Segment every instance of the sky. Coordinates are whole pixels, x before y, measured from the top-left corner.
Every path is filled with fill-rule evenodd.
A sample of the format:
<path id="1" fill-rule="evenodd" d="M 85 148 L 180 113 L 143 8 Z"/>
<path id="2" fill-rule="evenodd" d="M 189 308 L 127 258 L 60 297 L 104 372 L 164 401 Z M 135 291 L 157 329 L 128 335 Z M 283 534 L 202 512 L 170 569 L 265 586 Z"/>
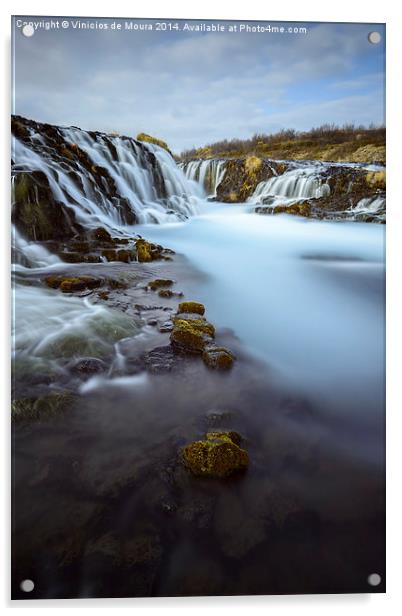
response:
<path id="1" fill-rule="evenodd" d="M 157 20 L 134 20 L 138 23 L 152 24 L 153 29 L 144 31 L 124 30 L 125 19 L 75 19 L 109 25 L 107 29 L 73 29 L 74 18 L 68 18 L 69 28 L 61 28 L 62 18 L 58 18 L 60 28 L 48 29 L 38 27 L 32 37 L 23 36 L 15 18 L 13 42 L 14 81 L 13 112 L 35 120 L 65 126 L 73 125 L 87 130 L 112 131 L 134 137 L 142 131 L 165 140 L 173 151 L 177 152 L 227 138 L 247 138 L 256 133 L 269 133 L 284 129 L 306 130 L 324 123 L 384 124 L 384 80 L 385 26 L 378 24 L 347 24 L 272 22 L 271 26 L 306 27 L 308 33 L 228 32 L 229 24 L 267 25 L 268 22 L 241 22 L 174 20 L 181 30 L 155 31 Z M 227 31 L 210 33 L 183 31 L 184 24 L 222 24 Z M 383 38 L 379 44 L 371 44 L 367 37 L 371 31 L 379 31 Z M 18 17 L 19 22 L 48 21 L 52 18 Z M 112 22 L 121 22 L 121 31 L 111 29 Z"/>

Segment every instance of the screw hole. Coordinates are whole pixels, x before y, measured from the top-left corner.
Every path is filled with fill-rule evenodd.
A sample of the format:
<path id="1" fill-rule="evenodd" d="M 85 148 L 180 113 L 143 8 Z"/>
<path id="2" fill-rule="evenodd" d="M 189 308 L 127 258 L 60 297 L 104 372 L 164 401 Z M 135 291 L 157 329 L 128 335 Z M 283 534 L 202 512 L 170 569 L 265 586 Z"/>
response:
<path id="1" fill-rule="evenodd" d="M 376 573 L 373 573 L 369 575 L 367 580 L 369 585 L 374 586 L 378 586 L 381 582 L 381 577 L 380 575 Z"/>
<path id="2" fill-rule="evenodd" d="M 35 586 L 33 581 L 29 579 L 26 579 L 21 582 L 20 587 L 23 592 L 27 592 L 28 593 L 33 591 L 34 587 Z"/>

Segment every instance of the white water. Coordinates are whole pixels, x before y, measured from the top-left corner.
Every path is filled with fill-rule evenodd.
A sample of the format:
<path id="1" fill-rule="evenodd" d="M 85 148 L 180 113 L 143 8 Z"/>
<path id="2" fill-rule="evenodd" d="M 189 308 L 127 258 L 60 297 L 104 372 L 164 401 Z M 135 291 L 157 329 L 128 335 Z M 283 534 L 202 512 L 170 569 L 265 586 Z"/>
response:
<path id="1" fill-rule="evenodd" d="M 208 197 L 216 197 L 216 191 L 225 174 L 225 167 L 226 161 L 217 159 L 209 159 L 207 160 L 196 160 L 181 164 L 180 166 L 184 171 L 186 176 L 189 180 L 198 182 L 203 188 L 205 190 Z"/>
<path id="2" fill-rule="evenodd" d="M 140 227 L 141 233 L 186 255 L 195 266 L 208 275 L 207 281 L 188 286 L 192 298 L 206 303 L 208 318 L 218 326 L 232 328 L 248 350 L 262 359 L 288 382 L 293 382 L 297 387 L 327 398 L 346 401 L 353 399 L 364 400 L 370 408 L 382 402 L 384 335 L 383 277 L 384 273 L 384 230 L 381 226 L 362 223 L 306 221 L 289 216 L 262 217 L 251 214 L 248 206 L 209 204 L 206 213 L 185 223 L 167 227 Z"/>
<path id="3" fill-rule="evenodd" d="M 251 213 L 254 205 L 267 196 L 284 199 L 312 198 L 328 192 L 328 185 L 320 179 L 321 163 L 303 164 L 260 184 L 247 205 L 211 204 L 202 199 L 203 187 L 193 181 L 196 176 L 203 183 L 209 174 L 215 191 L 225 167 L 218 161 L 198 161 L 186 168 L 187 179 L 167 152 L 155 146 L 147 145 L 157 158 L 169 197 L 164 205 L 155 194 L 153 176 L 143 159 L 143 153 L 135 142 L 117 137 L 93 137 L 77 129 L 64 129 L 65 138 L 87 152 L 94 164 L 105 167 L 144 225 L 129 227 L 122 221 L 118 210 L 101 195 L 102 201 L 83 171 L 81 188 L 59 164 L 41 157 L 16 140 L 15 155 L 19 169 L 42 170 L 47 176 L 56 199 L 72 207 L 87 227 L 101 225 L 119 232 L 138 233 L 186 255 L 197 268 L 208 275 L 207 281 L 198 281 L 184 290 L 207 305 L 209 319 L 220 327 L 231 327 L 248 351 L 258 356 L 287 381 L 307 390 L 321 393 L 327 400 L 333 395 L 346 401 L 358 396 L 369 406 L 382 401 L 384 336 L 383 319 L 384 229 L 377 225 L 350 223 L 307 221 L 288 216 L 262 217 Z M 17 287 L 15 291 L 16 321 L 16 350 L 39 355 L 70 332 L 73 337 L 91 338 L 97 322 L 108 324 L 116 317 L 114 312 L 92 307 L 88 301 L 66 296 L 40 288 Z M 20 266 L 39 268 L 55 266 L 54 256 L 15 235 Z M 382 209 L 380 200 L 362 200 L 354 210 L 357 214 Z M 108 145 L 109 138 L 116 149 L 117 161 L 111 156 Z M 170 225 L 150 225 L 145 223 L 173 221 Z M 177 220 L 192 215 L 185 223 Z M 174 214 L 169 214 L 169 207 L 174 207 Z"/>
<path id="4" fill-rule="evenodd" d="M 374 197 L 369 198 L 364 198 L 359 201 L 355 207 L 350 208 L 351 213 L 358 221 L 361 216 L 369 215 L 374 216 L 379 220 L 385 221 L 386 214 L 385 209 L 385 199 L 381 197 Z"/>
<path id="5" fill-rule="evenodd" d="M 73 209 L 79 222 L 88 228 L 94 228 L 100 225 L 115 231 L 126 224 L 126 216 L 120 201 L 126 200 L 137 221 L 161 223 L 184 219 L 196 213 L 203 190 L 198 184 L 187 179 L 168 152 L 153 144 L 139 144 L 135 140 L 121 137 L 98 134 L 94 137 L 81 129 L 67 128 L 61 130 L 65 142 L 78 145 L 88 156 L 93 164 L 106 169 L 116 186 L 118 195 L 117 202 L 106 197 L 109 191 L 99 189 L 90 172 L 79 163 L 77 158 L 74 162 L 74 171 L 76 178 L 72 177 L 68 159 L 62 165 L 51 152 L 52 144 L 48 144 L 42 135 L 33 135 L 33 143 L 40 143 L 46 155 L 41 155 L 17 139 L 13 139 L 12 157 L 17 171 L 41 171 L 47 176 L 55 200 Z M 156 170 L 152 168 L 145 154 L 148 149 L 156 158 Z M 158 183 L 157 175 L 161 178 L 167 195 L 158 194 L 156 188 Z"/>
<path id="6" fill-rule="evenodd" d="M 264 199 L 268 197 L 283 197 L 286 199 L 294 200 L 324 197 L 330 195 L 330 188 L 328 184 L 319 177 L 319 171 L 316 165 L 308 167 L 303 166 L 291 169 L 280 175 L 258 184 L 253 194 L 247 201 L 257 203 L 264 203 Z"/>

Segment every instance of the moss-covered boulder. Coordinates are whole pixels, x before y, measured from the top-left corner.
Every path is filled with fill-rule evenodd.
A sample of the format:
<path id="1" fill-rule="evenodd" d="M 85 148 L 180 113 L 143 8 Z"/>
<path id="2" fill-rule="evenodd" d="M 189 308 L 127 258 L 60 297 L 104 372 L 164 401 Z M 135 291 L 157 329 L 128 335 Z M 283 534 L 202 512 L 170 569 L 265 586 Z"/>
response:
<path id="1" fill-rule="evenodd" d="M 183 460 L 186 465 L 194 475 L 198 476 L 218 478 L 225 478 L 236 472 L 244 470 L 249 466 L 249 458 L 247 452 L 239 446 L 241 439 L 240 435 L 234 432 L 208 432 L 204 440 L 196 441 L 183 448 L 182 453 Z"/>
<path id="2" fill-rule="evenodd" d="M 73 277 L 52 275 L 46 277 L 45 280 L 46 285 L 55 289 L 59 289 L 63 292 L 71 292 L 97 288 L 102 285 L 102 280 L 98 278 L 90 276 Z"/>
<path id="3" fill-rule="evenodd" d="M 176 349 L 186 353 L 202 353 L 207 345 L 211 343 L 215 333 L 215 327 L 204 319 L 184 318 L 176 317 L 173 322 L 173 329 L 170 336 L 171 343 Z"/>
<path id="4" fill-rule="evenodd" d="M 155 279 L 148 283 L 148 288 L 149 288 L 154 291 L 161 288 L 171 287 L 174 283 L 174 281 L 170 279 Z"/>
<path id="5" fill-rule="evenodd" d="M 205 314 L 205 306 L 201 303 L 193 301 L 187 301 L 179 303 L 178 310 L 177 309 L 178 314 L 183 313 L 193 313 L 203 315 Z"/>
<path id="6" fill-rule="evenodd" d="M 226 370 L 230 369 L 233 365 L 235 358 L 234 354 L 229 351 L 225 347 L 209 346 L 204 350 L 202 357 L 204 362 L 209 368 L 219 370 Z"/>

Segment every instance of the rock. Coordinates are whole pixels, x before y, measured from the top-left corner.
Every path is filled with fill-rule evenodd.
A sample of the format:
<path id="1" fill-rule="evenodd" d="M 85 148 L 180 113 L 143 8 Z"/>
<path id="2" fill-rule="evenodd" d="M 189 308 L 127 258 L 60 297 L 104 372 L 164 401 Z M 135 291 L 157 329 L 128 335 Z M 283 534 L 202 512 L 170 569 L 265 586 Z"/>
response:
<path id="1" fill-rule="evenodd" d="M 206 345 L 210 343 L 215 334 L 215 330 L 212 324 L 208 323 L 205 319 L 183 319 L 175 317 L 174 324 L 170 339 L 173 346 L 186 353 L 201 353 L 205 350 Z"/>
<path id="2" fill-rule="evenodd" d="M 159 326 L 159 331 L 162 333 L 170 332 L 172 331 L 174 326 L 172 321 L 171 320 L 167 320 L 169 321 L 166 321 Z"/>
<path id="3" fill-rule="evenodd" d="M 73 405 L 76 397 L 69 392 L 60 391 L 58 392 L 53 392 L 45 396 L 38 398 L 25 398 L 12 401 L 11 410 L 12 421 L 35 420 L 44 420 L 58 415 L 64 412 Z"/>
<path id="4" fill-rule="evenodd" d="M 45 282 L 50 288 L 59 289 L 63 292 L 68 292 L 81 291 L 87 289 L 93 289 L 101 286 L 102 280 L 98 278 L 89 276 L 73 277 L 69 277 L 52 275 L 45 278 Z"/>
<path id="5" fill-rule="evenodd" d="M 232 414 L 230 411 L 211 410 L 206 413 L 206 424 L 210 427 L 219 427 L 224 423 L 230 421 Z"/>
<path id="6" fill-rule="evenodd" d="M 180 357 L 175 354 L 171 346 L 166 346 L 162 347 L 157 347 L 146 354 L 145 359 L 145 364 L 148 371 L 155 374 L 170 372 L 180 361 Z"/>
<path id="7" fill-rule="evenodd" d="M 107 368 L 105 362 L 98 358 L 90 357 L 84 357 L 69 363 L 67 367 L 74 373 L 85 375 L 90 375 L 99 373 L 104 372 Z"/>
<path id="8" fill-rule="evenodd" d="M 147 325 L 154 326 L 152 327 L 157 326 L 158 322 L 157 319 L 152 319 L 154 318 L 147 320 Z"/>
<path id="9" fill-rule="evenodd" d="M 112 237 L 108 231 L 102 227 L 100 227 L 95 229 L 95 230 L 91 232 L 91 236 L 95 239 L 101 242 L 108 243 L 113 243 Z"/>
<path id="10" fill-rule="evenodd" d="M 44 171 L 24 172 L 17 173 L 14 182 L 14 202 L 12 206 L 12 221 L 20 232 L 27 238 L 34 241 L 63 240 L 76 235 L 82 228 L 76 219 L 74 210 L 56 201 Z"/>
<path id="11" fill-rule="evenodd" d="M 212 346 L 208 346 L 204 351 L 202 357 L 204 362 L 209 368 L 221 370 L 226 370 L 231 368 L 236 357 L 228 350 L 223 347 Z"/>
<path id="12" fill-rule="evenodd" d="M 194 475 L 201 476 L 219 478 L 224 478 L 229 476 L 233 473 L 247 468 L 249 463 L 248 454 L 244 449 L 240 448 L 238 444 L 240 437 L 237 433 L 227 432 L 211 432 L 206 434 L 206 439 L 201 441 L 196 441 L 183 448 L 182 453 L 184 462 Z"/>
<path id="13" fill-rule="evenodd" d="M 150 262 L 154 259 L 152 253 L 152 244 L 143 239 L 138 239 L 135 244 L 137 252 L 137 258 L 139 262 Z"/>
<path id="14" fill-rule="evenodd" d="M 158 295 L 163 298 L 169 298 L 173 297 L 177 295 L 177 293 L 175 293 L 169 289 L 162 289 L 158 291 Z"/>
<path id="15" fill-rule="evenodd" d="M 173 286 L 174 282 L 174 281 L 170 279 L 155 279 L 148 283 L 148 287 L 152 290 L 155 291 L 160 288 Z"/>
<path id="16" fill-rule="evenodd" d="M 178 313 L 194 313 L 202 315 L 204 315 L 205 311 L 205 307 L 202 303 L 191 301 L 184 301 L 186 302 L 181 302 L 178 307 Z"/>

